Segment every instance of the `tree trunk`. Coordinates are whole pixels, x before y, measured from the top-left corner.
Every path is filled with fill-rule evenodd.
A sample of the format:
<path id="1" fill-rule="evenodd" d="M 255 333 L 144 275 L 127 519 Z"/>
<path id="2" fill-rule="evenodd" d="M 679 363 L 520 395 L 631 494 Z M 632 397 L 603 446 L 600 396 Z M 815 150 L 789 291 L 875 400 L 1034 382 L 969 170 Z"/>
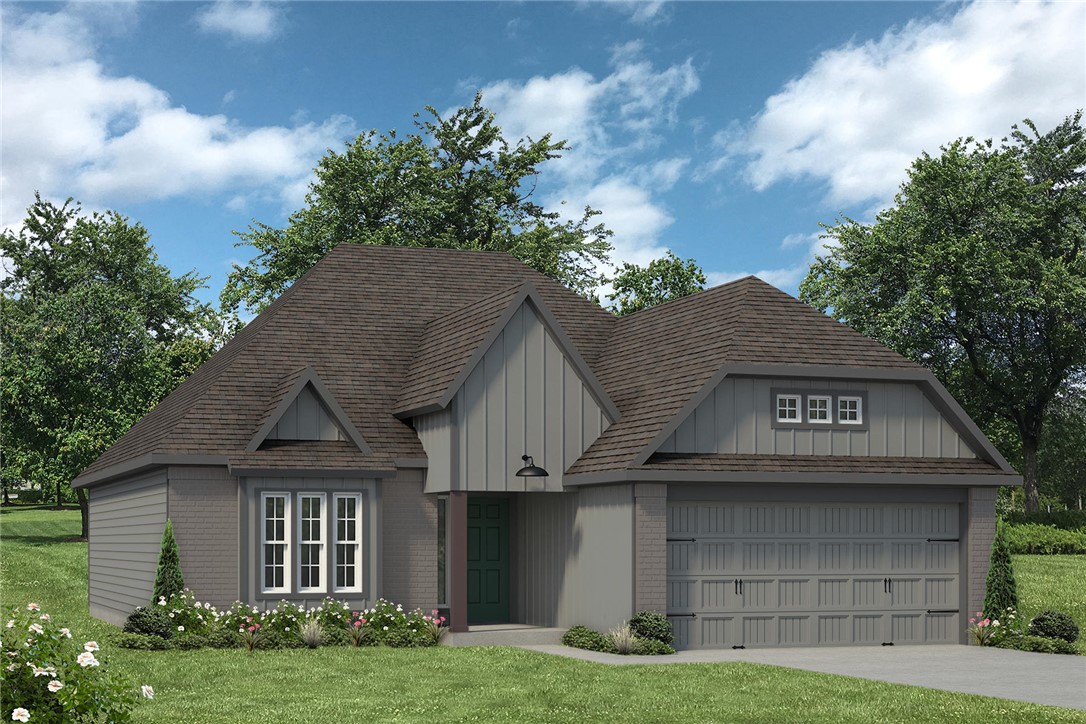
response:
<path id="1" fill-rule="evenodd" d="M 1037 512 L 1039 508 L 1039 479 L 1037 454 L 1039 443 L 1039 438 L 1031 436 L 1022 436 L 1023 472 L 1025 500 L 1025 508 L 1027 512 Z"/>
<path id="2" fill-rule="evenodd" d="M 76 493 L 79 504 L 81 516 L 81 537 L 85 539 L 89 539 L 89 506 L 87 492 L 82 488 L 77 488 Z"/>
<path id="3" fill-rule="evenodd" d="M 61 509 L 62 505 L 61 482 L 57 482 L 55 486 L 55 497 L 56 501 L 55 505 L 56 509 Z"/>

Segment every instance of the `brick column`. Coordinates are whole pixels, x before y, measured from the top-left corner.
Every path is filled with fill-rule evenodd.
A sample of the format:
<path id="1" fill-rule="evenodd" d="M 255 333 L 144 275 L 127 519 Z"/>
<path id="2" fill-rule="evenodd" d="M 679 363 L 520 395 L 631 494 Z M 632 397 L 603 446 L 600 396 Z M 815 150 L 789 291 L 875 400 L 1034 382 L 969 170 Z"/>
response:
<path id="1" fill-rule="evenodd" d="M 666 543 L 666 484 L 650 483 L 639 483 L 634 485 L 634 526 L 635 564 L 634 603 L 635 611 L 648 610 L 666 613 L 667 602 L 666 583 L 667 550 Z"/>
<path id="2" fill-rule="evenodd" d="M 468 495 L 466 491 L 454 491 L 449 494 L 447 514 L 447 524 L 449 531 L 449 547 L 447 561 L 447 574 L 449 578 L 449 586 L 450 632 L 463 632 L 468 630 L 467 579 L 467 509 Z"/>
<path id="3" fill-rule="evenodd" d="M 996 522 L 995 504 L 998 490 L 996 487 L 973 487 L 968 490 L 968 544 L 967 554 L 968 582 L 968 608 L 964 613 L 963 620 L 967 620 L 972 615 L 983 608 L 992 542 L 995 536 Z"/>

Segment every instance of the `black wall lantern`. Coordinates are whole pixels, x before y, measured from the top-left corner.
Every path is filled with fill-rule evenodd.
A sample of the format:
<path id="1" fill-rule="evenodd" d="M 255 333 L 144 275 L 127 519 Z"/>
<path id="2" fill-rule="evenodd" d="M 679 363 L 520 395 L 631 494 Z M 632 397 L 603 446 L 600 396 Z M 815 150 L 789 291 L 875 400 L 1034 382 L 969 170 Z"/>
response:
<path id="1" fill-rule="evenodd" d="M 515 475 L 521 477 L 548 477 L 549 473 L 544 469 L 535 465 L 532 456 L 526 455 L 522 455 L 522 460 L 526 465 L 516 472 Z"/>

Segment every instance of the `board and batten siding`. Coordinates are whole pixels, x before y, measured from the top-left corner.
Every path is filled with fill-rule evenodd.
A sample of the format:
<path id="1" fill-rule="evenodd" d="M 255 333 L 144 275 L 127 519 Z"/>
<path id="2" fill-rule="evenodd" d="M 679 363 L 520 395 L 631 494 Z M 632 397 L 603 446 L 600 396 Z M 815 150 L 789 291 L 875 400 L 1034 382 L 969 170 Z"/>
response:
<path id="1" fill-rule="evenodd" d="M 632 485 L 585 487 L 574 493 L 555 494 L 529 494 L 514 497 L 513 536 L 511 542 L 513 566 L 512 597 L 514 619 L 531 625 L 568 627 L 579 624 L 602 630 L 613 628 L 634 614 L 634 501 Z"/>
<path id="2" fill-rule="evenodd" d="M 312 386 L 307 384 L 283 414 L 265 439 L 272 440 L 319 440 L 334 441 L 347 439 L 328 413 Z"/>
<path id="3" fill-rule="evenodd" d="M 88 587 L 89 609 L 92 616 L 120 626 L 135 607 L 149 604 L 151 598 L 163 531 L 167 517 L 167 476 L 166 469 L 89 489 L 89 520 Z"/>
<path id="4" fill-rule="evenodd" d="M 909 383 L 857 382 L 770 378 L 725 378 L 656 450 L 662 453 L 688 453 L 870 456 L 876 457 L 975 458 L 974 452 L 916 384 Z M 866 393 L 866 429 L 790 429 L 773 427 L 774 405 L 772 393 L 794 390 L 801 393 L 822 391 Z"/>
<path id="5" fill-rule="evenodd" d="M 426 493 L 460 490 L 475 492 L 563 491 L 563 473 L 611 424 L 601 406 L 530 304 L 526 303 L 519 308 L 456 393 L 448 409 L 415 418 L 415 426 L 430 462 Z M 523 466 L 521 455 L 532 455 L 535 463 L 549 471 L 549 478 L 528 481 L 513 474 Z"/>

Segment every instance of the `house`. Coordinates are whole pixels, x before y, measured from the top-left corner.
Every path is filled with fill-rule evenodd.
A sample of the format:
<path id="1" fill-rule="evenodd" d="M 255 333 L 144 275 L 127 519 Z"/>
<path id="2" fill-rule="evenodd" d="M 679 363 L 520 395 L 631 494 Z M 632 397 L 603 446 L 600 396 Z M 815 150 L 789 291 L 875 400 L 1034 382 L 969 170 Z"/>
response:
<path id="1" fill-rule="evenodd" d="M 92 615 L 117 623 L 150 596 L 163 525 L 172 518 L 186 581 L 202 599 L 224 606 L 237 599 L 268 607 L 282 598 L 310 605 L 328 595 L 361 607 L 381 596 L 410 607 L 447 607 L 454 631 L 494 623 L 610 628 L 643 608 L 668 613 L 681 647 L 965 642 L 966 614 L 982 607 L 997 486 L 1020 484 L 1018 476 L 930 372 L 752 276 L 619 319 L 503 253 L 341 245 L 308 272 L 74 481 L 90 493 L 89 601 Z M 517 475 L 530 464 L 545 469 L 547 477 Z"/>

